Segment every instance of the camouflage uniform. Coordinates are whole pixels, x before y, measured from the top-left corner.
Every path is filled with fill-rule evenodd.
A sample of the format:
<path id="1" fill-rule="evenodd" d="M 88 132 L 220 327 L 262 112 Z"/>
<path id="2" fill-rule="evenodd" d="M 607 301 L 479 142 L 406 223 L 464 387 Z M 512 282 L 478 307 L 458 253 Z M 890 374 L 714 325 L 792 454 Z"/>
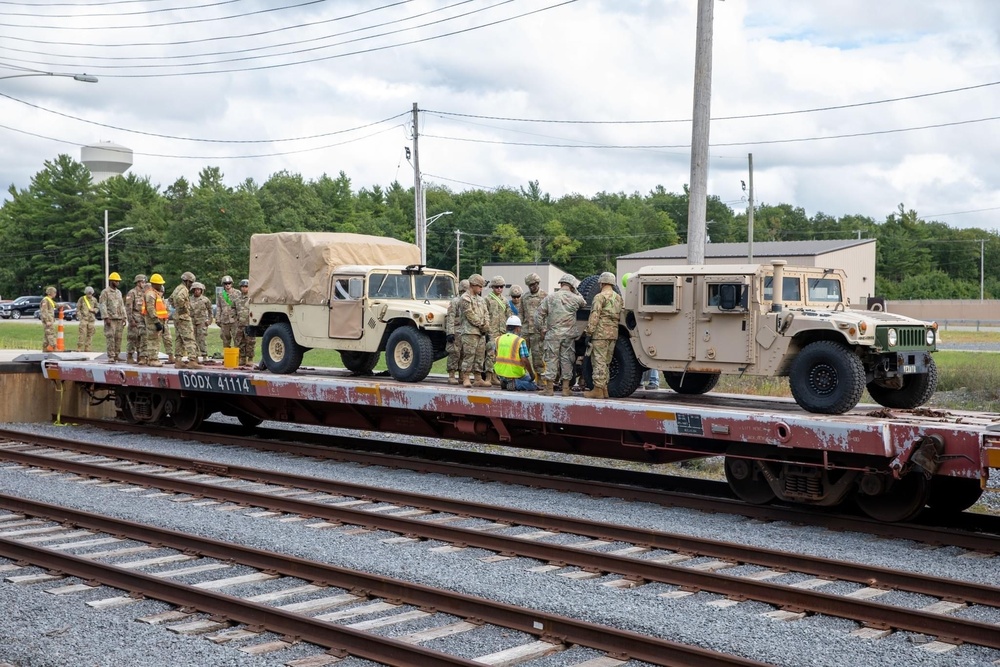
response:
<path id="1" fill-rule="evenodd" d="M 207 330 L 212 322 L 212 304 L 208 297 L 203 294 L 197 297 L 191 296 L 191 315 L 194 328 L 194 335 L 199 357 L 207 358 L 208 354 L 207 347 Z"/>
<path id="2" fill-rule="evenodd" d="M 162 294 L 150 284 L 143 294 L 143 301 L 145 306 L 144 321 L 146 349 L 142 354 L 147 359 L 147 363 L 152 366 L 160 366 L 159 355 L 160 343 L 163 333 L 167 331 L 168 318 L 158 318 L 156 312 L 156 302 L 158 297 L 162 299 Z M 162 331 L 157 331 L 157 324 L 162 325 Z"/>
<path id="3" fill-rule="evenodd" d="M 95 311 L 97 307 L 96 301 L 89 294 L 85 294 L 78 299 L 77 304 L 77 319 L 79 322 L 77 351 L 90 352 L 91 350 L 92 339 L 95 331 L 96 321 Z"/>
<path id="4" fill-rule="evenodd" d="M 532 359 L 532 365 L 536 372 L 540 372 L 544 369 L 542 336 L 534 322 L 535 314 L 548 293 L 540 289 L 532 293 L 529 286 L 529 291 L 521 296 L 520 317 L 522 321 L 521 335 L 527 342 Z M 537 289 L 537 283 L 533 284 Z"/>
<path id="5" fill-rule="evenodd" d="M 572 377 L 575 358 L 575 332 L 576 312 L 586 305 L 582 296 L 568 289 L 560 289 L 545 297 L 535 314 L 534 323 L 536 331 L 543 337 L 544 351 L 543 357 L 544 369 L 543 378 L 549 382 L 554 382 L 561 377 L 565 385 L 569 383 Z"/>
<path id="6" fill-rule="evenodd" d="M 506 321 L 513 314 L 506 299 L 496 293 L 491 289 L 489 294 L 485 297 L 489 318 L 488 332 L 490 343 L 486 345 L 484 368 L 490 373 L 494 367 L 496 359 L 496 350 L 495 341 L 506 332 Z M 492 383 L 499 387 L 499 379 Z"/>
<path id="7" fill-rule="evenodd" d="M 458 318 L 461 335 L 462 356 L 461 363 L 461 374 L 463 379 L 467 379 L 470 374 L 482 372 L 484 368 L 486 341 L 484 335 L 488 332 L 489 318 L 486 302 L 482 296 L 474 294 L 470 288 L 460 299 Z"/>
<path id="8" fill-rule="evenodd" d="M 446 345 L 447 359 L 447 369 L 450 384 L 460 383 L 461 379 L 453 379 L 461 371 L 462 350 L 459 311 L 462 296 L 467 290 L 467 281 L 462 280 L 459 287 L 459 294 L 450 301 L 446 316 L 445 332 L 449 340 Z"/>
<path id="9" fill-rule="evenodd" d="M 52 352 L 56 350 L 55 311 L 55 301 L 47 292 L 46 296 L 42 299 L 40 307 L 40 317 L 43 324 L 43 352 Z"/>
<path id="10" fill-rule="evenodd" d="M 220 334 L 223 347 L 234 347 L 234 342 L 236 331 L 237 316 L 236 305 L 241 295 L 239 291 L 229 286 L 225 286 L 216 298 L 216 321 L 220 328 Z"/>
<path id="11" fill-rule="evenodd" d="M 618 335 L 618 329 L 620 314 L 623 307 L 623 298 L 612 289 L 604 289 L 594 296 L 586 332 L 591 340 L 591 351 L 592 377 L 595 388 L 601 387 L 606 389 L 609 379 L 609 367 Z"/>
<path id="12" fill-rule="evenodd" d="M 198 356 L 198 350 L 196 346 L 191 311 L 190 292 L 183 282 L 173 290 L 169 301 L 175 309 L 174 316 L 177 339 L 175 345 L 174 352 L 175 358 L 179 357 L 182 363 Z"/>
<path id="13" fill-rule="evenodd" d="M 135 354 L 135 360 L 140 363 L 145 362 L 145 323 L 142 313 L 143 306 L 144 284 L 140 284 L 137 283 L 127 294 L 125 298 L 125 306 L 127 314 L 127 344 L 126 355 L 130 361 Z"/>
<path id="14" fill-rule="evenodd" d="M 235 301 L 237 314 L 235 326 L 234 343 L 240 350 L 240 365 L 249 364 L 253 363 L 255 352 L 255 347 L 256 337 L 246 334 L 245 327 L 249 324 L 250 308 L 250 301 L 249 294 L 243 294 L 241 289 L 241 292 Z"/>
<path id="15" fill-rule="evenodd" d="M 125 305 L 121 294 L 117 287 L 108 285 L 101 293 L 99 300 L 99 307 L 101 311 L 107 345 L 107 355 L 109 363 L 116 363 L 119 359 L 122 343 L 122 335 L 127 313 L 125 309 Z"/>

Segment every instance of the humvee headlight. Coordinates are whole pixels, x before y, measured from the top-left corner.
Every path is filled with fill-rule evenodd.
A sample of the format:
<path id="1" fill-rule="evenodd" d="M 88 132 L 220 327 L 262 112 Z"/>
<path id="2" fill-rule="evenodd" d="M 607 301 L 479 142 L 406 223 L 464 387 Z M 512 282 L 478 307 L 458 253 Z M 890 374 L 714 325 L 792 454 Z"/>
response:
<path id="1" fill-rule="evenodd" d="M 858 325 L 858 330 L 859 330 L 861 334 L 865 334 L 867 330 L 867 322 L 863 321 L 860 321 Z"/>
<path id="2" fill-rule="evenodd" d="M 935 342 L 935 337 L 936 339 L 935 333 L 933 329 L 928 328 L 925 334 L 926 344 L 929 346 L 933 346 Z"/>
<path id="3" fill-rule="evenodd" d="M 887 340 L 889 346 L 896 346 L 897 342 L 897 332 L 894 328 L 890 328 L 887 333 Z"/>
<path id="4" fill-rule="evenodd" d="M 432 313 L 427 313 L 426 318 L 427 321 L 429 322 L 433 321 L 434 317 L 434 314 Z"/>

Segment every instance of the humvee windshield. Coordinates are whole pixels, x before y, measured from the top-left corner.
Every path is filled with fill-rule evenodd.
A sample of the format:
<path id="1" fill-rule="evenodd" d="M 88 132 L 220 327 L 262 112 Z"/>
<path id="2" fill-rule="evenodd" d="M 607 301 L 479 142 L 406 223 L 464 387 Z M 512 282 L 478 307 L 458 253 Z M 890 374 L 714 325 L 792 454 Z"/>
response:
<path id="1" fill-rule="evenodd" d="M 389 273 L 372 273 L 369 277 L 368 294 L 369 298 L 382 299 L 412 299 L 411 281 L 409 275 Z"/>
<path id="2" fill-rule="evenodd" d="M 782 283 L 782 298 L 786 301 L 801 301 L 801 282 L 799 277 L 791 276 L 784 276 Z M 773 276 L 765 276 L 764 281 L 764 300 L 768 301 L 773 299 Z"/>
<path id="3" fill-rule="evenodd" d="M 827 302 L 836 303 L 841 301 L 841 286 L 839 280 L 831 278 L 808 278 L 808 300 L 811 302 Z"/>
<path id="4" fill-rule="evenodd" d="M 446 274 L 435 274 L 422 274 L 414 276 L 415 290 L 416 298 L 421 299 L 433 300 L 446 299 L 450 300 L 455 297 L 456 293 L 454 282 L 450 276 Z"/>

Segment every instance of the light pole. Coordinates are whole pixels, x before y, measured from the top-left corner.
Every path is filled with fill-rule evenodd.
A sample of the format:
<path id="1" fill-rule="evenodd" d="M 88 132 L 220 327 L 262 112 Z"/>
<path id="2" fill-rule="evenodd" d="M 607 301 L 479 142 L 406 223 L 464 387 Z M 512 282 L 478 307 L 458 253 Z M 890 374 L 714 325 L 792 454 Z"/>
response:
<path id="1" fill-rule="evenodd" d="M 105 288 L 109 287 L 108 275 L 110 274 L 109 261 L 109 243 L 110 239 L 123 232 L 132 230 L 134 227 L 125 227 L 109 233 L 108 226 L 108 211 L 105 209 L 104 216 L 104 250 L 105 282 Z"/>
<path id="2" fill-rule="evenodd" d="M 446 211 L 429 217 L 424 224 L 421 236 L 421 264 L 426 265 L 426 242 L 427 228 L 435 221 L 443 216 L 452 214 L 452 211 Z"/>
<path id="3" fill-rule="evenodd" d="M 0 80 L 26 77 L 43 76 L 48 76 L 72 78 L 76 81 L 90 83 L 98 83 L 98 78 L 94 76 L 85 74 L 62 73 L 39 71 L 31 71 L 22 73 L 4 76 L 0 76 Z"/>

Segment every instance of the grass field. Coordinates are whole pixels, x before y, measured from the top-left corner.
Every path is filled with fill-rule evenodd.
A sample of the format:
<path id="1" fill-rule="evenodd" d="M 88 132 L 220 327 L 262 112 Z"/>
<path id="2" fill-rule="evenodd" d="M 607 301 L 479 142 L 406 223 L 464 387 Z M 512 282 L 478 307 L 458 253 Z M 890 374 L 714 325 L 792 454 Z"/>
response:
<path id="1" fill-rule="evenodd" d="M 1000 353 L 965 352 L 944 350 L 936 353 L 935 358 L 939 371 L 938 393 L 930 403 L 941 408 L 1000 411 Z M 791 396 L 786 378 L 774 378 L 723 376 L 715 391 L 764 396 Z M 39 322 L 22 322 L 0 321 L 0 349 L 41 350 L 42 329 Z M 976 344 L 989 343 L 1000 344 L 1000 331 L 950 331 L 945 334 L 947 342 Z M 322 367 L 343 367 L 339 353 L 326 350 L 311 350 L 305 354 L 304 365 Z M 217 328 L 211 328 L 208 335 L 209 355 L 216 354 L 221 360 L 222 348 Z M 77 342 L 77 324 L 65 324 L 65 346 L 67 350 L 75 350 Z M 98 325 L 92 344 L 93 351 L 105 351 L 105 342 L 102 326 Z M 445 360 L 435 362 L 431 373 L 446 373 Z M 375 370 L 386 370 L 383 356 Z M 256 360 L 260 360 L 260 341 L 258 340 Z M 862 400 L 872 402 L 866 393 Z"/>

